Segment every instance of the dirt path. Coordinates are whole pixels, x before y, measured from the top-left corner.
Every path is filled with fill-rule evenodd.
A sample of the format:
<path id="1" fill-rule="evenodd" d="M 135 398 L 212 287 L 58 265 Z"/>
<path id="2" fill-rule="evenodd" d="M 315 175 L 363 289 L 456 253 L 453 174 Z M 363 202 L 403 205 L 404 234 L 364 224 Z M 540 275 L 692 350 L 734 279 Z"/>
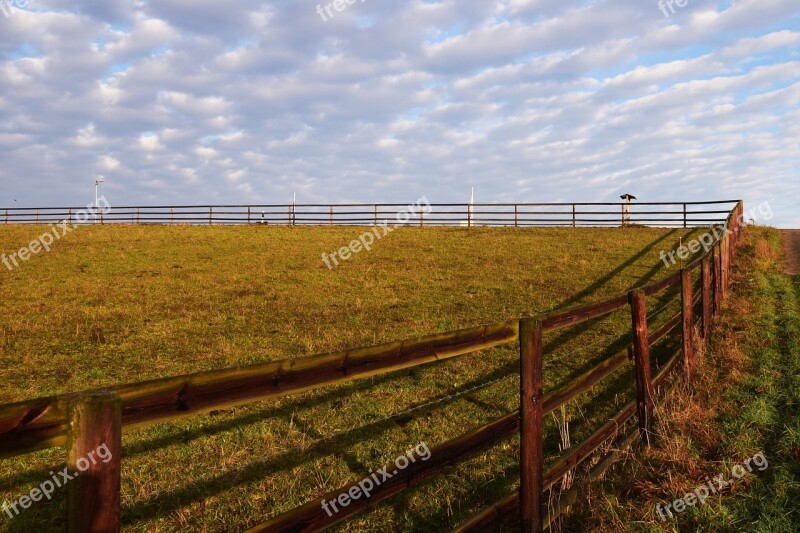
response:
<path id="1" fill-rule="evenodd" d="M 786 260 L 785 270 L 787 274 L 796 275 L 800 275 L 800 230 L 786 230 L 782 232 L 783 234 L 783 243 Z"/>

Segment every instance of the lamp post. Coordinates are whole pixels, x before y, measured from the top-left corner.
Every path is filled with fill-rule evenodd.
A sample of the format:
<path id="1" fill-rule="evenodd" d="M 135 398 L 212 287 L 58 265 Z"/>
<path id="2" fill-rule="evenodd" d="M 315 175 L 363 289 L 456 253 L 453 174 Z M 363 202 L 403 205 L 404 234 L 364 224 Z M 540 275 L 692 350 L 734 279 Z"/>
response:
<path id="1" fill-rule="evenodd" d="M 93 211 L 95 215 L 95 223 L 97 218 L 96 210 L 98 206 L 99 202 L 99 184 L 104 183 L 104 179 L 102 176 L 98 176 L 95 181 L 95 202 L 94 206 L 95 208 Z"/>

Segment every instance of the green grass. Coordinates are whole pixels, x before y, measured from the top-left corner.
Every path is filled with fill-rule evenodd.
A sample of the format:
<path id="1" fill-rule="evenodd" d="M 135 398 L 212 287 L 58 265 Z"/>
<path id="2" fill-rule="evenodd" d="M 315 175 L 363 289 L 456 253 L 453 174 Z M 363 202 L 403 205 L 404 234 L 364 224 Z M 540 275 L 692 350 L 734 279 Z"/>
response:
<path id="1" fill-rule="evenodd" d="M 81 227 L 12 272 L 0 269 L 0 380 L 0 403 L 204 370 L 308 355 L 505 320 L 615 295 L 668 274 L 657 253 L 675 248 L 691 232 L 641 228 L 615 229 L 399 229 L 330 272 L 320 257 L 345 245 L 365 230 L 356 228 L 204 227 Z M 364 476 L 423 440 L 431 447 L 518 408 L 518 353 L 513 345 L 348 384 L 126 432 L 123 439 L 123 518 L 125 531 L 233 531 L 249 527 Z M 337 527 L 342 531 L 447 530 L 515 489 L 518 479 L 518 442 L 511 440 Z M 625 344 L 630 315 L 624 309 L 603 319 L 546 337 L 546 389 L 577 375 Z M 630 368 L 588 396 L 568 408 L 572 441 L 577 442 L 631 395 Z M 17 500 L 66 460 L 64 449 L 53 449 L 0 462 L 0 500 Z M 0 529 L 12 531 L 61 530 L 64 516 L 64 491 L 50 502 L 39 502 L 15 519 L 0 516 Z M 44 228 L 0 226 L 0 250 L 10 254 L 40 235 Z M 555 419 L 546 430 L 548 454 L 558 455 Z M 451 400 L 448 395 L 497 379 L 497 383 Z M 437 398 L 437 405 L 389 419 L 385 418 Z M 656 322 L 677 309 L 674 304 L 655 315 Z M 321 440 L 347 428 L 351 433 Z"/>
<path id="2" fill-rule="evenodd" d="M 691 395 L 685 388 L 669 399 L 659 424 L 662 439 L 658 447 L 626 462 L 623 468 L 589 491 L 580 509 L 564 529 L 571 531 L 715 531 L 794 532 L 800 523 L 800 341 L 800 277 L 781 274 L 779 232 L 764 228 L 750 231 L 734 268 L 733 292 L 716 329 L 712 345 L 701 360 L 697 383 Z M 669 503 L 704 483 L 705 476 L 729 475 L 732 467 L 762 451 L 770 464 L 763 472 L 754 471 L 725 494 L 709 498 L 703 506 L 691 507 L 666 523 L 655 515 L 655 505 Z"/>

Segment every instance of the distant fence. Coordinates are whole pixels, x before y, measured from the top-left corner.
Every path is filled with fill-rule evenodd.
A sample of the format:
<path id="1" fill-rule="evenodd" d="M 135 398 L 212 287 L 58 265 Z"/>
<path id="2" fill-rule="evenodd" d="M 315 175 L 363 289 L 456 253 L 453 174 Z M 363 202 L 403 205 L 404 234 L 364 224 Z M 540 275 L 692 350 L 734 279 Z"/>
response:
<path id="1" fill-rule="evenodd" d="M 328 354 L 160 379 L 98 391 L 53 396 L 0 406 L 0 457 L 10 457 L 52 447 L 67 446 L 69 470 L 75 471 L 79 459 L 105 442 L 115 458 L 68 486 L 66 530 L 73 533 L 120 531 L 120 461 L 122 429 L 167 421 L 213 410 L 289 394 L 435 362 L 497 346 L 518 343 L 520 356 L 520 409 L 432 448 L 429 461 L 415 462 L 373 490 L 369 498 L 356 500 L 336 514 L 326 514 L 321 504 L 349 490 L 350 484 L 253 528 L 252 532 L 321 531 L 519 433 L 521 446 L 520 489 L 465 523 L 457 531 L 484 531 L 515 515 L 525 531 L 541 531 L 552 523 L 577 496 L 577 487 L 566 493 L 552 510 L 543 495 L 564 476 L 611 441 L 619 451 L 640 440 L 649 445 L 653 436 L 653 410 L 658 390 L 678 365 L 689 382 L 694 372 L 695 327 L 706 343 L 712 323 L 728 293 L 730 270 L 741 227 L 743 204 L 739 201 L 724 221 L 727 229 L 707 252 L 677 272 L 661 280 L 601 302 L 500 323 Z M 543 334 L 589 321 L 626 308 L 630 308 L 632 345 L 607 358 L 577 378 L 543 395 Z M 543 449 L 544 417 L 629 364 L 633 358 L 635 377 L 635 400 L 627 404 L 584 441 L 567 450 L 546 471 Z M 681 311 L 656 327 L 648 323 L 647 299 L 675 285 L 680 286 Z M 680 332 L 680 349 L 658 370 L 651 370 L 650 348 L 677 328 Z M 608 454 L 588 473 L 591 479 L 611 464 Z M 625 423 L 635 417 L 637 425 L 623 431 Z"/>
<path id="2" fill-rule="evenodd" d="M 85 211 L 86 207 L 0 208 L 0 224 L 52 224 L 66 220 L 73 223 L 129 224 L 239 225 L 252 224 L 287 225 L 347 225 L 368 226 L 385 224 L 407 226 L 495 226 L 518 227 L 545 226 L 586 226 L 603 227 L 627 225 L 638 225 L 664 227 L 697 227 L 724 223 L 736 200 L 700 202 L 564 203 L 430 204 L 430 212 L 419 211 L 409 215 L 406 209 L 409 204 L 344 204 L 176 206 L 132 206 L 113 207 L 109 212 L 87 221 L 76 219 L 78 213 Z"/>

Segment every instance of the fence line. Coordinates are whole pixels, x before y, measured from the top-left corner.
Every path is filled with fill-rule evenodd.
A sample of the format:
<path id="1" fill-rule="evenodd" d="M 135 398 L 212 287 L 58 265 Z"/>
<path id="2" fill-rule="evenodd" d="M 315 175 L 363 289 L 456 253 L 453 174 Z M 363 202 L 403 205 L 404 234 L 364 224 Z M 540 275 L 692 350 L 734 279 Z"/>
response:
<path id="1" fill-rule="evenodd" d="M 521 368 L 520 409 L 431 449 L 431 461 L 415 463 L 375 490 L 369 499 L 359 500 L 331 517 L 324 513 L 320 498 L 272 519 L 250 531 L 322 530 L 437 473 L 520 432 L 522 489 L 464 524 L 459 531 L 477 531 L 517 513 L 524 530 L 538 532 L 556 519 L 563 506 L 549 513 L 543 493 L 618 434 L 625 423 L 636 416 L 639 437 L 647 446 L 652 442 L 653 406 L 657 390 L 681 362 L 688 382 L 694 365 L 692 328 L 699 323 L 705 343 L 713 317 L 719 314 L 730 284 L 730 266 L 734 255 L 744 208 L 739 201 L 724 221 L 729 232 L 719 238 L 708 252 L 670 277 L 605 301 L 517 320 L 336 353 L 174 377 L 99 391 L 42 398 L 0 407 L 0 458 L 66 445 L 72 459 L 102 436 L 114 443 L 117 458 L 122 427 L 145 425 L 233 405 L 237 405 L 433 362 L 500 345 L 519 343 Z M 542 435 L 543 417 L 626 365 L 628 350 L 612 355 L 581 376 L 542 396 L 542 334 L 603 316 L 629 306 L 636 377 L 636 398 L 583 441 L 557 460 L 547 471 L 543 471 Z M 69 493 L 67 531 L 119 531 L 119 471 L 112 469 L 89 476 Z M 680 283 L 682 310 L 653 332 L 649 332 L 646 298 Z M 681 325 L 682 346 L 653 376 L 648 348 Z M 700 269 L 699 289 L 695 295 L 691 274 Z M 700 302 L 702 310 L 696 321 L 692 310 Z M 343 493 L 349 486 L 329 493 L 327 497 Z M 623 444 L 635 441 L 627 432 Z M 86 424 L 87 415 L 95 424 Z M 100 403 L 92 407 L 93 397 Z"/>
<path id="2" fill-rule="evenodd" d="M 86 220 L 77 220 L 78 214 L 87 209 L 78 207 L 0 208 L 3 224 L 53 224 L 66 220 L 71 223 L 183 225 L 338 225 L 375 226 L 383 224 L 406 226 L 468 226 L 544 227 L 553 226 L 576 227 L 580 226 L 597 227 L 640 225 L 664 227 L 687 227 L 706 226 L 724 223 L 734 201 L 690 202 L 592 203 L 505 203 L 483 204 L 426 204 L 425 208 L 409 213 L 407 204 L 296 204 L 173 206 L 119 206 Z"/>

